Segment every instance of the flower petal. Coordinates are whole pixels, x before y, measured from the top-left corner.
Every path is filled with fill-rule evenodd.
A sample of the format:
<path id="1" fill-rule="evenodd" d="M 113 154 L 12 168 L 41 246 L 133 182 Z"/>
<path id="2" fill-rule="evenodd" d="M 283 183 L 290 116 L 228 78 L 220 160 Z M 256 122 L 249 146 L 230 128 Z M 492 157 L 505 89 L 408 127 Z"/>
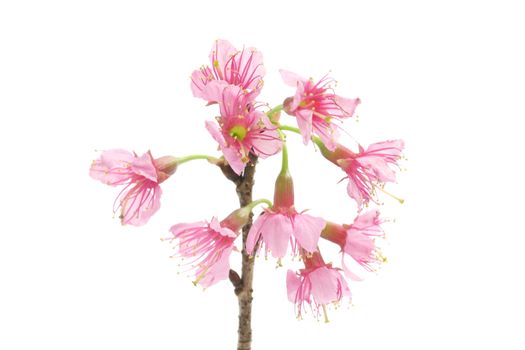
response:
<path id="1" fill-rule="evenodd" d="M 267 247 L 271 252 L 273 257 L 277 258 L 281 258 L 285 255 L 290 237 L 293 232 L 293 228 L 289 217 L 281 214 L 266 214 L 268 217 L 263 224 L 261 228 L 263 239 Z"/>
<path id="2" fill-rule="evenodd" d="M 219 143 L 220 148 L 223 153 L 224 157 L 234 172 L 239 175 L 242 173 L 246 165 L 242 160 L 242 156 L 239 151 L 233 147 L 228 146 L 224 137 L 218 127 L 216 123 L 210 121 L 206 121 L 206 128 L 214 139 Z"/>
<path id="3" fill-rule="evenodd" d="M 160 198 L 162 191 L 159 185 L 153 182 L 148 180 L 144 180 L 144 182 L 138 183 L 125 195 L 121 202 L 122 211 L 121 218 L 121 222 L 123 225 L 128 224 L 136 226 L 141 226 L 147 223 L 151 216 L 157 212 L 160 207 Z M 148 185 L 143 183 L 149 181 Z"/>
<path id="4" fill-rule="evenodd" d="M 132 162 L 131 169 L 135 174 L 143 176 L 151 181 L 158 182 L 157 171 L 155 167 L 154 161 L 152 156 L 149 151 L 145 153 L 140 157 L 136 157 Z"/>
<path id="5" fill-rule="evenodd" d="M 224 250 L 220 253 L 221 255 L 217 261 L 212 265 L 207 268 L 207 270 L 203 270 L 201 269 L 197 270 L 197 279 L 200 274 L 205 274 L 198 282 L 203 288 L 207 288 L 215 284 L 220 281 L 228 278 L 229 274 L 230 266 L 229 259 L 233 249 L 233 246 Z"/>
<path id="6" fill-rule="evenodd" d="M 223 75 L 226 66 L 231 57 L 235 55 L 238 51 L 230 42 L 226 40 L 218 39 L 214 43 L 210 52 L 209 57 L 212 67 L 217 66 L 220 70 Z"/>
<path id="7" fill-rule="evenodd" d="M 94 160 L 90 168 L 90 175 L 93 179 L 101 181 L 102 183 L 114 186 L 127 182 L 133 174 L 130 167 L 135 157 L 131 152 L 119 149 L 103 151 L 99 159 Z"/>
<path id="8" fill-rule="evenodd" d="M 226 81 L 220 80 L 212 80 L 204 87 L 201 93 L 200 97 L 210 102 L 217 102 L 221 101 L 223 92 L 225 88 L 231 86 Z"/>
<path id="9" fill-rule="evenodd" d="M 294 272 L 292 270 L 288 270 L 287 273 L 286 284 L 287 288 L 288 300 L 291 302 L 295 303 L 297 300 L 297 293 L 299 288 L 301 284 L 301 280 L 299 276 Z"/>
<path id="10" fill-rule="evenodd" d="M 326 224 L 325 220 L 305 214 L 297 214 L 293 220 L 293 233 L 296 239 L 302 248 L 309 252 L 313 252 L 317 250 L 318 241 L 322 231 Z"/>
<path id="11" fill-rule="evenodd" d="M 254 118 L 254 125 L 250 126 L 249 139 L 254 153 L 258 156 L 264 159 L 279 152 L 282 147 L 282 141 L 278 133 L 277 128 L 273 126 L 264 113 L 254 111 L 249 115 L 257 114 L 256 118 Z M 256 125 L 261 122 L 266 126 L 262 129 Z"/>
<path id="12" fill-rule="evenodd" d="M 286 84 L 293 87 L 297 87 L 298 82 L 305 82 L 306 80 L 297 74 L 287 70 L 281 69 L 279 71 L 283 80 Z"/>
<path id="13" fill-rule="evenodd" d="M 190 86 L 194 97 L 202 98 L 204 99 L 203 95 L 203 91 L 210 80 L 210 79 L 214 79 L 208 66 L 204 70 L 211 75 L 206 76 L 201 69 L 194 70 L 191 76 L 191 82 Z"/>
<path id="14" fill-rule="evenodd" d="M 220 130 L 218 126 L 215 122 L 209 121 L 205 121 L 205 126 L 208 131 L 213 138 L 214 140 L 218 142 L 220 147 L 226 147 L 227 145 L 226 141 Z"/>
<path id="15" fill-rule="evenodd" d="M 237 236 L 232 230 L 226 227 L 221 227 L 220 223 L 217 217 L 213 216 L 209 225 L 211 229 L 223 236 L 228 237 L 236 238 Z"/>
<path id="16" fill-rule="evenodd" d="M 320 304 L 327 304 L 333 302 L 339 302 L 343 296 L 350 296 L 350 290 L 344 278 L 338 270 L 324 266 L 317 269 L 310 273 L 309 276 L 312 286 L 312 294 L 316 302 Z"/>
<path id="17" fill-rule="evenodd" d="M 358 206 L 358 208 L 362 208 L 365 199 L 362 194 L 358 186 L 355 182 L 352 177 L 348 177 L 347 192 L 349 196 L 355 200 Z"/>
<path id="18" fill-rule="evenodd" d="M 248 234 L 246 244 L 246 252 L 251 255 L 254 251 L 256 245 L 261 235 L 261 228 L 266 220 L 268 215 L 263 213 L 263 214 L 258 217 L 253 223 Z"/>
<path id="19" fill-rule="evenodd" d="M 353 99 L 346 98 L 339 96 L 335 95 L 334 97 L 334 101 L 341 109 L 343 111 L 344 117 L 351 117 L 354 113 L 356 108 L 360 103 L 361 102 L 359 98 Z"/>
<path id="20" fill-rule="evenodd" d="M 311 138 L 312 130 L 312 112 L 313 111 L 309 110 L 302 109 L 295 113 L 297 122 L 302 136 L 303 138 L 303 142 L 305 145 L 308 144 Z"/>

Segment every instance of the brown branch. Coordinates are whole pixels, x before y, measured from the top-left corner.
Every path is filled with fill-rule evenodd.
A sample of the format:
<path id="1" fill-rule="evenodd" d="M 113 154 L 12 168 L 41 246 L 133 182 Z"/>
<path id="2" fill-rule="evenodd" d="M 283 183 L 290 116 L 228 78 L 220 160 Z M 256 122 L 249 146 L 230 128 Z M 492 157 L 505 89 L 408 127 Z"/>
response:
<path id="1" fill-rule="evenodd" d="M 252 338 L 251 321 L 252 300 L 253 288 L 254 259 L 246 253 L 245 247 L 247 236 L 252 224 L 253 213 L 251 213 L 248 223 L 243 227 L 242 232 L 243 243 L 242 250 L 242 272 L 240 277 L 234 270 L 230 270 L 229 278 L 234 286 L 236 295 L 238 299 L 239 309 L 238 341 L 237 350 L 250 350 Z M 250 160 L 241 176 L 237 175 L 226 163 L 218 164 L 224 175 L 236 185 L 236 190 L 239 200 L 240 206 L 243 207 L 252 202 L 252 193 L 254 182 L 255 167 L 257 162 L 257 157 L 250 153 Z"/>

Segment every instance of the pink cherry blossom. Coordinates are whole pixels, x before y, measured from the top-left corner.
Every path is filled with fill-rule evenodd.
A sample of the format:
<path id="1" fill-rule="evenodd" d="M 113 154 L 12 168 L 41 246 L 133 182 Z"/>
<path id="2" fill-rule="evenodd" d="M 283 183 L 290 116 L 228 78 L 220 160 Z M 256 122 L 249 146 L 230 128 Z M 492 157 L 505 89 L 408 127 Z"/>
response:
<path id="1" fill-rule="evenodd" d="M 206 121 L 206 127 L 214 139 L 218 142 L 226 160 L 234 171 L 240 176 L 249 160 L 249 152 L 262 158 L 266 158 L 277 153 L 281 149 L 282 143 L 277 130 L 275 126 L 273 126 L 264 113 L 254 108 L 249 102 L 249 97 L 242 93 L 239 87 L 233 86 L 228 86 L 222 91 L 222 95 L 219 101 L 221 116 L 217 118 L 219 125 L 210 121 Z"/>
<path id="2" fill-rule="evenodd" d="M 128 224 L 136 226 L 144 225 L 160 207 L 160 197 L 162 192 L 159 185 L 175 172 L 177 165 L 176 158 L 169 156 L 154 159 L 149 151 L 140 156 L 125 150 L 115 149 L 103 151 L 99 159 L 93 161 L 90 170 L 91 177 L 111 186 L 123 185 L 124 187 L 116 198 L 114 205 L 114 213 L 121 209 L 120 219 L 123 225 Z"/>
<path id="3" fill-rule="evenodd" d="M 266 209 L 264 213 L 256 219 L 251 228 L 248 235 L 246 245 L 246 250 L 248 254 L 252 254 L 256 248 L 259 249 L 258 243 L 261 238 L 263 245 L 265 245 L 266 253 L 271 252 L 272 256 L 276 258 L 282 258 L 286 253 L 289 241 L 292 246 L 292 252 L 295 256 L 301 248 L 309 252 L 313 252 L 317 250 L 317 246 L 321 232 L 326 224 L 324 219 L 297 212 L 294 206 L 293 182 L 289 173 L 279 174 L 275 185 L 274 204 L 272 208 Z"/>
<path id="4" fill-rule="evenodd" d="M 380 217 L 380 213 L 377 209 L 373 209 L 357 216 L 351 225 L 339 225 L 334 223 L 328 222 L 322 233 L 322 237 L 330 241 L 339 245 L 343 254 L 342 263 L 346 275 L 354 280 L 362 280 L 362 278 L 345 263 L 345 255 L 348 255 L 351 259 L 357 263 L 352 265 L 360 266 L 369 271 L 375 271 L 380 264 L 385 260 L 376 244 L 376 237 L 384 237 L 384 233 L 380 225 L 384 222 Z"/>
<path id="5" fill-rule="evenodd" d="M 305 268 L 296 273 L 290 270 L 287 273 L 287 289 L 289 301 L 295 304 L 297 315 L 300 319 L 307 305 L 312 311 L 315 317 L 319 317 L 322 309 L 326 321 L 328 321 L 326 313 L 325 305 L 333 303 L 339 303 L 345 295 L 349 297 L 351 294 L 347 282 L 341 274 L 339 269 L 334 268 L 329 264 L 324 263 L 318 252 L 313 254 L 311 258 L 305 257 Z"/>
<path id="6" fill-rule="evenodd" d="M 225 219 L 219 222 L 217 218 L 213 217 L 210 222 L 203 221 L 192 223 L 183 223 L 172 226 L 170 230 L 173 235 L 169 240 L 179 239 L 178 250 L 178 255 L 184 258 L 189 259 L 187 263 L 195 272 L 195 279 L 194 284 L 199 284 L 205 288 L 227 278 L 230 270 L 229 258 L 234 248 L 234 242 L 240 229 L 245 225 L 248 220 L 251 209 L 245 207 L 235 211 Z"/>
<path id="7" fill-rule="evenodd" d="M 223 88 L 229 85 L 237 86 L 253 100 L 259 93 L 262 87 L 265 70 L 263 63 L 262 53 L 253 48 L 244 49 L 240 51 L 236 49 L 231 43 L 225 40 L 216 40 L 209 55 L 211 66 L 203 66 L 199 69 L 193 72 L 191 78 L 191 88 L 194 96 L 201 98 L 210 102 L 216 102 Z"/>
<path id="8" fill-rule="evenodd" d="M 401 156 L 405 143 L 401 140 L 396 140 L 392 141 L 385 141 L 372 144 L 365 150 L 360 146 L 357 154 L 339 144 L 333 152 L 321 148 L 322 155 L 346 172 L 348 180 L 347 190 L 348 194 L 351 198 L 355 199 L 360 210 L 370 201 L 377 202 L 375 199 L 375 192 L 376 188 L 382 189 L 385 182 L 395 182 L 395 172 L 392 167 L 399 167 L 398 162 Z"/>
<path id="9" fill-rule="evenodd" d="M 379 216 L 379 211 L 376 209 L 357 216 L 352 224 L 347 227 L 345 244 L 343 248 L 344 253 L 349 255 L 362 266 L 369 271 L 374 271 L 378 265 L 384 262 L 384 258 L 376 246 L 375 237 L 384 237 L 383 229 L 379 226 L 383 223 Z"/>
<path id="10" fill-rule="evenodd" d="M 325 223 L 324 219 L 305 214 L 299 213 L 292 208 L 288 210 L 272 208 L 266 210 L 253 224 L 249 232 L 246 248 L 248 254 L 253 254 L 258 241 L 262 236 L 262 241 L 266 248 L 266 252 L 271 252 L 272 256 L 276 258 L 281 258 L 285 256 L 289 241 L 292 245 L 293 254 L 296 255 L 300 246 L 310 253 L 317 249 L 317 245 L 320 235 Z"/>
<path id="11" fill-rule="evenodd" d="M 285 100 L 284 109 L 287 113 L 296 117 L 299 128 L 303 137 L 304 144 L 308 144 L 311 138 L 312 133 L 317 134 L 329 150 L 334 150 L 336 146 L 336 142 L 339 136 L 338 126 L 332 122 L 334 120 L 341 121 L 352 116 L 357 106 L 360 102 L 359 98 L 353 99 L 344 98 L 333 93 L 332 85 L 335 81 L 331 78 L 326 76 L 316 83 L 311 79 L 305 79 L 294 73 L 284 70 L 280 70 L 283 80 L 289 85 L 297 88 L 295 95 Z"/>

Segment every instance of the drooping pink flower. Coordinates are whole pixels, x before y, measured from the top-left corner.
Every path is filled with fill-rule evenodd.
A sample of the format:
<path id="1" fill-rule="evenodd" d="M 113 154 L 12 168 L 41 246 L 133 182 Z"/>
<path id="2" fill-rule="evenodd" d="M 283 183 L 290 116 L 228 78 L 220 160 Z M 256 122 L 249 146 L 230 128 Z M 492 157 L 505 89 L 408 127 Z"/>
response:
<path id="1" fill-rule="evenodd" d="M 191 78 L 191 88 L 194 96 L 201 98 L 210 102 L 217 102 L 223 88 L 229 85 L 237 86 L 253 100 L 259 93 L 262 87 L 265 70 L 263 63 L 262 53 L 253 48 L 249 48 L 238 51 L 229 41 L 223 40 L 216 40 L 209 55 L 211 66 L 203 66 L 199 69 L 193 72 Z"/>
<path id="2" fill-rule="evenodd" d="M 338 144 L 334 151 L 330 151 L 321 147 L 321 152 L 323 156 L 341 168 L 347 174 L 348 182 L 347 189 L 348 195 L 356 201 L 360 210 L 370 201 L 377 202 L 375 199 L 375 192 L 376 188 L 382 188 L 386 182 L 395 182 L 395 172 L 392 166 L 398 167 L 398 161 L 401 157 L 404 144 L 403 140 L 394 140 L 375 143 L 371 145 L 365 150 L 359 145 L 359 152 L 355 153 L 343 146 Z"/>
<path id="3" fill-rule="evenodd" d="M 248 162 L 250 152 L 262 158 L 276 154 L 281 149 L 282 143 L 277 130 L 271 123 L 266 115 L 262 112 L 254 108 L 249 102 L 249 97 L 242 92 L 239 87 L 233 86 L 228 86 L 222 92 L 219 102 L 221 116 L 217 118 L 219 125 L 210 121 L 206 121 L 206 127 L 214 139 L 218 142 L 226 160 L 235 172 L 240 175 Z"/>
<path id="4" fill-rule="evenodd" d="M 376 237 L 384 237 L 384 233 L 380 225 L 384 222 L 380 217 L 380 213 L 377 209 L 373 209 L 357 216 L 351 225 L 340 225 L 328 222 L 322 233 L 322 237 L 339 245 L 343 253 L 342 263 L 346 275 L 355 280 L 362 280 L 359 276 L 346 265 L 344 260 L 345 254 L 349 256 L 356 262 L 368 271 L 375 271 L 379 265 L 385 261 L 385 260 L 376 244 Z"/>
<path id="5" fill-rule="evenodd" d="M 331 264 L 325 264 L 318 251 L 310 257 L 304 256 L 305 268 L 296 273 L 290 270 L 287 273 L 287 289 L 289 301 L 295 304 L 297 316 L 301 318 L 305 308 L 307 305 L 312 311 L 315 317 L 319 317 L 322 309 L 325 317 L 325 321 L 328 322 L 325 305 L 333 303 L 338 304 L 344 296 L 351 296 L 350 290 L 346 281 L 341 274 L 339 269 L 333 268 Z"/>
<path id="6" fill-rule="evenodd" d="M 274 203 L 272 207 L 265 210 L 263 214 L 256 219 L 251 228 L 248 235 L 246 245 L 246 250 L 248 254 L 252 254 L 257 247 L 259 249 L 258 243 L 261 238 L 267 252 L 271 252 L 272 256 L 276 258 L 282 258 L 286 253 L 289 242 L 291 242 L 293 255 L 296 255 L 301 248 L 308 252 L 312 252 L 316 251 L 319 238 L 322 231 L 326 223 L 324 219 L 297 212 L 294 205 L 293 181 L 289 173 L 284 174 L 280 174 L 276 181 L 274 199 Z"/>
<path id="7" fill-rule="evenodd" d="M 160 207 L 160 197 L 162 192 L 159 185 L 175 172 L 177 165 L 176 158 L 169 156 L 154 159 L 149 151 L 140 156 L 128 151 L 120 149 L 102 151 L 101 157 L 93 162 L 90 169 L 90 176 L 95 179 L 111 186 L 124 186 L 114 203 L 114 213 L 121 209 L 120 217 L 122 225 L 127 224 L 137 226 L 144 225 L 149 219 Z"/>
<path id="8" fill-rule="evenodd" d="M 239 233 L 239 231 L 246 223 L 249 217 L 250 210 L 246 208 L 242 208 L 235 211 L 225 219 L 219 222 L 217 218 L 213 217 L 210 222 L 203 221 L 192 223 L 183 223 L 172 226 L 170 230 L 173 235 L 169 240 L 179 240 L 177 255 L 183 258 L 189 259 L 187 263 L 195 270 L 195 278 L 194 285 L 199 284 L 205 288 L 227 278 L 230 270 L 229 258 L 234 248 L 234 242 Z"/>
<path id="9" fill-rule="evenodd" d="M 359 98 L 353 99 L 344 98 L 335 94 L 332 87 L 334 81 L 331 77 L 326 76 L 316 83 L 311 79 L 305 79 L 294 73 L 284 70 L 280 70 L 283 80 L 289 85 L 297 88 L 295 95 L 286 99 L 284 105 L 284 109 L 287 113 L 296 117 L 299 128 L 303 137 L 304 144 L 308 144 L 311 138 L 312 133 L 318 135 L 329 150 L 334 150 L 336 146 L 336 142 L 339 136 L 338 125 L 334 124 L 333 120 L 341 121 L 352 116 L 357 106 L 360 102 Z"/>

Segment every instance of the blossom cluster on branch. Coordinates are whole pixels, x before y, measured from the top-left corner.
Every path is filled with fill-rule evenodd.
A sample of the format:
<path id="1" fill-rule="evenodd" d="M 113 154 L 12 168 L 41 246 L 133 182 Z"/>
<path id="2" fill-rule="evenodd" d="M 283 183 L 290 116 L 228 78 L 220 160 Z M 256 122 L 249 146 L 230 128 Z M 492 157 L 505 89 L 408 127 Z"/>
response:
<path id="1" fill-rule="evenodd" d="M 276 180 L 273 201 L 262 198 L 234 211 L 223 220 L 213 217 L 208 221 L 175 224 L 171 227 L 169 240 L 175 244 L 177 249 L 175 256 L 183 259 L 195 276 L 194 283 L 206 288 L 228 278 L 230 271 L 230 257 L 233 251 L 242 251 L 246 254 L 255 255 L 261 250 L 279 260 L 288 254 L 300 258 L 304 266 L 297 271 L 288 270 L 286 281 L 289 300 L 294 303 L 299 318 L 307 308 L 318 316 L 325 313 L 326 304 L 339 303 L 345 297 L 351 297 L 347 279 L 360 280 L 362 271 L 356 271 L 356 266 L 373 272 L 384 260 L 375 241 L 385 235 L 380 225 L 384 222 L 377 208 L 379 191 L 388 194 L 384 189 L 385 183 L 394 182 L 404 146 L 403 140 L 377 142 L 365 147 L 357 143 L 354 151 L 338 142 L 344 120 L 352 117 L 360 102 L 359 98 L 347 98 L 337 95 L 334 90 L 334 80 L 327 75 L 317 81 L 305 78 L 286 70 L 280 70 L 283 82 L 295 89 L 294 94 L 272 109 L 257 99 L 263 87 L 265 71 L 262 54 L 254 48 L 237 49 L 226 40 L 216 40 L 209 55 L 210 63 L 195 70 L 191 76 L 191 89 L 194 96 L 204 100 L 208 106 L 218 105 L 219 115 L 213 120 L 205 121 L 205 127 L 223 155 L 219 158 L 203 155 L 153 157 L 149 151 L 142 155 L 119 149 L 103 151 L 91 166 L 90 176 L 108 185 L 123 187 L 114 203 L 114 212 L 119 214 L 122 224 L 143 226 L 160 207 L 161 187 L 181 164 L 202 158 L 214 165 L 231 168 L 232 176 L 242 177 L 246 167 L 253 159 L 266 158 L 281 153 L 282 163 Z M 305 145 L 313 142 L 321 155 L 344 172 L 347 183 L 347 194 L 356 202 L 357 214 L 351 223 L 335 223 L 302 211 L 295 204 L 293 179 L 289 169 L 285 132 L 294 132 L 300 134 Z M 326 262 L 319 247 L 321 238 L 341 248 L 341 267 Z M 253 209 L 262 203 L 266 206 L 251 226 L 244 247 L 237 248 L 235 244 Z M 283 111 L 297 122 L 297 127 L 283 124 L 281 115 Z M 346 264 L 352 259 L 352 267 Z"/>

